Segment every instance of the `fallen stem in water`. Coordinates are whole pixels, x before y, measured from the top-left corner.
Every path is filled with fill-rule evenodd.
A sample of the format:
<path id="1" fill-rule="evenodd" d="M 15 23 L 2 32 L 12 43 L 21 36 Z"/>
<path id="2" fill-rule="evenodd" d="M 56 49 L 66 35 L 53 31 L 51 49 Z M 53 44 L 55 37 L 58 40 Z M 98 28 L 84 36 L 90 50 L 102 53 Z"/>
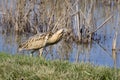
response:
<path id="1" fill-rule="evenodd" d="M 110 20 L 113 16 L 112 14 L 111 16 L 106 19 L 99 27 L 98 25 L 98 28 L 94 30 L 95 31 L 88 33 L 91 34 L 95 32 L 101 28 L 102 28 L 104 24 Z"/>

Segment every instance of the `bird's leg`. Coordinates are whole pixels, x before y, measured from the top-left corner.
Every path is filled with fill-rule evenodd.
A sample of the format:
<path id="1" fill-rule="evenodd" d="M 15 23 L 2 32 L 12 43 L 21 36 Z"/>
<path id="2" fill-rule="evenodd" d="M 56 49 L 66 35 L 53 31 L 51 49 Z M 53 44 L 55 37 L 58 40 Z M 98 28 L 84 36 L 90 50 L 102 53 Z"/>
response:
<path id="1" fill-rule="evenodd" d="M 30 53 L 30 57 L 33 57 L 33 53 L 36 51 L 34 50 Z"/>
<path id="2" fill-rule="evenodd" d="M 39 49 L 39 57 L 41 57 L 43 52 L 43 48 Z"/>

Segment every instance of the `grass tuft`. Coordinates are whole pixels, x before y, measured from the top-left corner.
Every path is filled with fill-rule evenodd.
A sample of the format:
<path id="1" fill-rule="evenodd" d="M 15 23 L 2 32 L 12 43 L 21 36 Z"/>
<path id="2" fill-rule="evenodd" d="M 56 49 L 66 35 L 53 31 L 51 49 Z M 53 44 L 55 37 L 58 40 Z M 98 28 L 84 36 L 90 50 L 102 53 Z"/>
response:
<path id="1" fill-rule="evenodd" d="M 48 61 L 42 58 L 36 57 L 32 57 L 20 55 L 12 55 L 4 53 L 0 53 L 0 79 L 3 80 L 120 80 L 120 69 L 117 69 L 116 71 L 112 68 L 99 66 L 95 66 L 89 63 L 70 63 L 66 61 Z"/>

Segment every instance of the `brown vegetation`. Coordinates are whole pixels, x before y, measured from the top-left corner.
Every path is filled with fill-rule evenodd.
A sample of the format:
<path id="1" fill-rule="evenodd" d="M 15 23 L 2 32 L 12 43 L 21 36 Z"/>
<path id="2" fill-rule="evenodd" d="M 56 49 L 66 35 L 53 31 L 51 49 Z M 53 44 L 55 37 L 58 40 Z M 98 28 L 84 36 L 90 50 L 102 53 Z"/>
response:
<path id="1" fill-rule="evenodd" d="M 7 24 L 8 28 L 9 28 L 13 27 L 16 32 L 22 33 L 26 32 L 35 34 L 41 32 L 45 32 L 50 31 L 54 32 L 59 29 L 65 27 L 71 29 L 71 32 L 67 34 L 70 35 L 69 38 L 69 40 L 73 40 L 76 42 L 87 42 L 91 41 L 92 34 L 96 31 L 100 29 L 105 23 L 111 19 L 111 16 L 102 24 L 98 27 L 96 27 L 95 22 L 93 15 L 94 6 L 95 4 L 98 0 L 77 0 L 16 0 L 2 0 L 1 3 L 1 12 L 3 13 L 2 16 L 1 23 L 3 24 Z M 105 0 L 103 0 L 100 2 L 107 3 L 107 1 Z M 83 4 L 83 6 L 81 6 L 81 1 Z M 108 4 L 109 3 L 111 2 L 108 0 Z M 116 3 L 118 2 L 116 1 L 115 1 Z M 88 4 L 89 2 L 89 6 Z"/>

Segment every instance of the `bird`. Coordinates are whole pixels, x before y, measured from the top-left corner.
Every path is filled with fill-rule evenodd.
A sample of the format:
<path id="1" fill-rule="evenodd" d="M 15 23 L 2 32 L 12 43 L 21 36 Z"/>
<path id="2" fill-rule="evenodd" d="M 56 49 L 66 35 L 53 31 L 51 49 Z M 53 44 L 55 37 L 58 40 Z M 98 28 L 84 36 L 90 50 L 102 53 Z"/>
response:
<path id="1" fill-rule="evenodd" d="M 33 50 L 32 54 L 33 56 L 33 52 L 37 50 L 39 50 L 39 55 L 41 58 L 43 51 L 43 49 L 48 46 L 51 45 L 52 45 L 59 42 L 62 38 L 63 34 L 68 31 L 66 28 L 61 28 L 63 29 L 60 29 L 54 33 L 53 32 L 39 33 L 31 37 L 27 40 L 21 44 L 19 46 L 19 51 L 26 50 Z"/>

